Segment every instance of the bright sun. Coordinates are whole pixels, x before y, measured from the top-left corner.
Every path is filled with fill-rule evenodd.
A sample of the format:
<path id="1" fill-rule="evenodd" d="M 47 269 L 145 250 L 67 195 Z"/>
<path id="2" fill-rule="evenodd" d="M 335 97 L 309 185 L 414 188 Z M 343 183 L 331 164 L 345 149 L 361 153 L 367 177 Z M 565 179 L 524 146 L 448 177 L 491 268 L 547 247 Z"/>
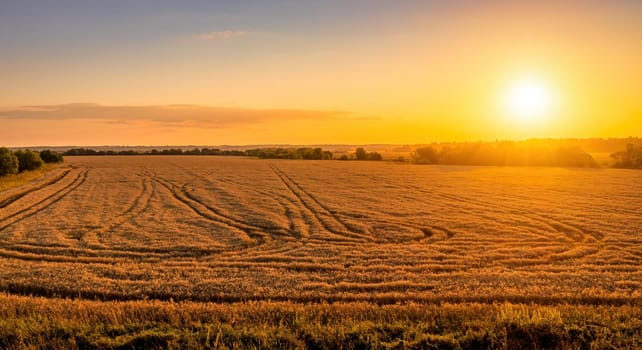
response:
<path id="1" fill-rule="evenodd" d="M 549 117 L 554 106 L 554 97 L 551 88 L 543 81 L 531 78 L 521 80 L 516 82 L 507 89 L 503 98 L 504 107 L 509 118 L 515 121 L 522 123 L 532 124 L 536 122 L 540 122 Z"/>

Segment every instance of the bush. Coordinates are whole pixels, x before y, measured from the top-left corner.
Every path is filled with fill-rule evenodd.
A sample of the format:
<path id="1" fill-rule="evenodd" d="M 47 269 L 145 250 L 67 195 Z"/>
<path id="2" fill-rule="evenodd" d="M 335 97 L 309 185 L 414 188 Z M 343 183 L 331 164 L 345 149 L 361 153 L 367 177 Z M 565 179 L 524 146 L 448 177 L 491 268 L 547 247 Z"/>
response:
<path id="1" fill-rule="evenodd" d="M 366 155 L 366 160 L 379 161 L 381 161 L 383 158 L 381 154 L 377 152 L 368 152 Z"/>
<path id="2" fill-rule="evenodd" d="M 15 155 L 18 159 L 19 167 L 18 171 L 21 172 L 28 170 L 33 170 L 37 169 L 41 167 L 43 162 L 38 153 L 30 150 L 20 150 L 15 152 Z"/>
<path id="3" fill-rule="evenodd" d="M 44 150 L 40 152 L 40 158 L 46 163 L 59 163 L 63 161 L 63 156 L 60 154 L 54 151 L 48 150 Z"/>
<path id="4" fill-rule="evenodd" d="M 7 148 L 1 147 L 0 150 L 0 176 L 8 175 L 17 173 L 19 169 L 19 162 L 17 157 Z"/>
<path id="5" fill-rule="evenodd" d="M 429 146 L 424 146 L 426 147 L 421 147 L 416 149 L 415 151 L 411 153 L 411 158 L 413 163 L 422 164 L 436 164 L 439 160 L 439 156 L 438 152 L 434 148 Z"/>
<path id="6" fill-rule="evenodd" d="M 360 160 L 368 160 L 379 161 L 383 159 L 381 155 L 377 152 L 366 152 L 365 148 L 360 147 L 358 148 L 357 148 L 354 155 L 355 159 Z"/>

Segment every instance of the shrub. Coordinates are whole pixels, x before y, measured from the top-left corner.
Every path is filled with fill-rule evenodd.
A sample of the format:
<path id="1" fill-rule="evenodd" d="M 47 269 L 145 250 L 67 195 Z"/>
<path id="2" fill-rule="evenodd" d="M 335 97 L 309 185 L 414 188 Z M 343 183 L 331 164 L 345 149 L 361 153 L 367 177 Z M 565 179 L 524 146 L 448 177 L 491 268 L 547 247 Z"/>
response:
<path id="1" fill-rule="evenodd" d="M 15 155 L 18 159 L 19 167 L 18 171 L 21 172 L 28 170 L 33 170 L 37 169 L 42 166 L 42 160 L 37 152 L 29 150 L 20 150 L 15 152 Z"/>
<path id="2" fill-rule="evenodd" d="M 355 152 L 354 157 L 356 160 L 371 160 L 378 161 L 382 160 L 382 155 L 377 152 L 366 152 L 365 148 L 360 147 L 358 148 L 357 148 Z"/>
<path id="3" fill-rule="evenodd" d="M 18 158 L 8 149 L 0 146 L 0 176 L 8 175 L 10 174 L 14 174 L 18 172 L 19 168 Z"/>
<path id="4" fill-rule="evenodd" d="M 63 156 L 60 154 L 54 151 L 48 150 L 44 150 L 40 152 L 40 158 L 46 163 L 59 163 L 63 161 Z"/>
<path id="5" fill-rule="evenodd" d="M 377 152 L 368 152 L 366 155 L 366 160 L 381 161 L 383 158 L 381 154 Z"/>
<path id="6" fill-rule="evenodd" d="M 438 163 L 439 157 L 437 150 L 429 146 L 425 146 L 427 147 L 422 147 L 418 148 L 413 152 L 411 154 L 411 158 L 413 163 L 422 164 L 434 164 Z"/>

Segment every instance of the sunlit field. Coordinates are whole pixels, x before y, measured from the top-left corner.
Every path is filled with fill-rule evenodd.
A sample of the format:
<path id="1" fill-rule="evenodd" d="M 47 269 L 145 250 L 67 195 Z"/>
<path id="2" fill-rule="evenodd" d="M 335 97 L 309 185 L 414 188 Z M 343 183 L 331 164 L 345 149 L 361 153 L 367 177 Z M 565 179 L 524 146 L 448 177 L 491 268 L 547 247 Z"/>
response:
<path id="1" fill-rule="evenodd" d="M 541 168 L 458 167 L 360 163 L 275 161 L 214 157 L 71 157 L 66 167 L 57 170 L 41 181 L 1 194 L 0 235 L 2 288 L 10 292 L 64 297 L 81 296 L 100 299 L 159 299 L 221 301 L 260 300 L 326 301 L 353 300 L 389 303 L 399 301 L 481 301 L 494 300 L 550 302 L 625 303 L 642 297 L 641 255 L 639 230 L 642 219 L 642 174 L 625 170 Z"/>
<path id="2" fill-rule="evenodd" d="M 548 312 L 563 304 L 567 308 L 626 308 L 621 321 L 630 325 L 631 317 L 642 310 L 642 249 L 642 173 L 630 170 L 606 169 L 423 166 L 385 162 L 348 162 L 268 160 L 232 157 L 141 156 L 107 157 L 68 157 L 65 164 L 38 181 L 0 193 L 0 290 L 11 295 L 26 295 L 34 299 L 13 299 L 30 306 L 61 302 L 59 298 L 87 299 L 99 301 L 134 301 L 128 308 L 151 307 L 144 301 L 197 303 L 190 307 L 209 309 L 203 302 L 263 302 L 277 309 L 290 305 L 305 315 L 305 306 L 358 302 L 380 312 L 382 305 L 426 305 L 449 303 L 456 305 L 506 303 L 550 306 Z M 497 306 L 488 312 L 499 312 L 508 306 Z M 639 329 L 628 337 L 640 339 Z"/>

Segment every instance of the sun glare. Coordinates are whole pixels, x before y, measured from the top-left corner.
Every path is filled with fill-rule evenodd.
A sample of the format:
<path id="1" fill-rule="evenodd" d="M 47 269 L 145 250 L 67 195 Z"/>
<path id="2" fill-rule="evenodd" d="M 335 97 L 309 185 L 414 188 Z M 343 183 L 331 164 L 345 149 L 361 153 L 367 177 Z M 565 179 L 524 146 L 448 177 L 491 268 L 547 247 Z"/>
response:
<path id="1" fill-rule="evenodd" d="M 550 86 L 544 82 L 539 80 L 530 78 L 518 81 L 513 84 L 506 90 L 503 103 L 509 118 L 517 122 L 532 124 L 543 120 L 549 117 L 552 111 L 554 103 L 554 97 Z"/>

